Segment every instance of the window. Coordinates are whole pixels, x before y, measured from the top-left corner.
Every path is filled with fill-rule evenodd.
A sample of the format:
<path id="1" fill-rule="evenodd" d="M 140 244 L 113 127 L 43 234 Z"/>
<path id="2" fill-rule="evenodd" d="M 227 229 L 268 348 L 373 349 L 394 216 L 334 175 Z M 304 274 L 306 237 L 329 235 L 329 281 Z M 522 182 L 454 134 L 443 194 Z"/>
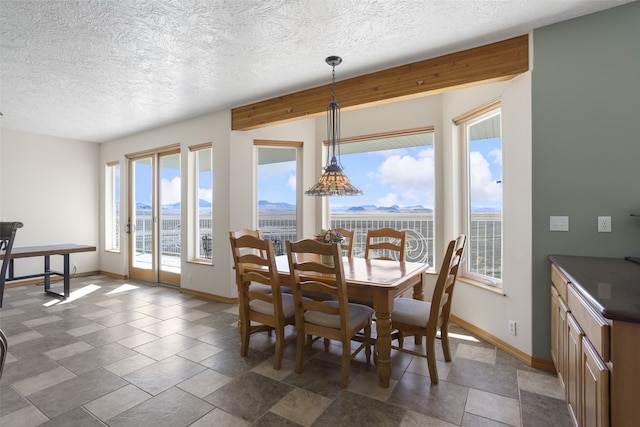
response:
<path id="1" fill-rule="evenodd" d="M 106 164 L 105 173 L 105 250 L 116 252 L 120 252 L 120 164 L 116 162 Z"/>
<path id="2" fill-rule="evenodd" d="M 212 149 L 211 144 L 204 144 L 206 145 L 190 148 L 192 152 L 193 166 L 195 172 L 193 182 L 193 202 L 192 211 L 195 215 L 193 229 L 193 241 L 195 258 L 201 260 L 212 261 L 212 208 L 213 192 Z"/>
<path id="3" fill-rule="evenodd" d="M 298 173 L 298 154 L 302 142 L 256 140 L 254 144 L 257 151 L 257 212 L 258 228 L 264 238 L 273 240 L 275 254 L 280 255 L 285 253 L 284 242 L 287 240 L 296 241 L 298 233 L 297 227 L 298 221 L 297 201 Z"/>
<path id="4" fill-rule="evenodd" d="M 407 231 L 407 260 L 423 262 L 433 265 L 434 224 L 434 138 L 433 127 L 396 132 L 388 135 L 374 135 L 356 138 L 343 139 L 340 150 L 344 171 L 352 183 L 363 190 L 364 196 L 338 196 L 330 197 L 330 228 L 339 227 L 355 231 L 354 256 L 364 256 L 365 243 L 367 230 L 388 227 Z"/>
<path id="5" fill-rule="evenodd" d="M 464 231 L 468 237 L 466 261 L 463 270 L 463 275 L 486 284 L 494 286 L 501 286 L 502 280 L 502 219 L 503 207 L 501 114 L 499 101 L 494 102 L 467 114 L 465 118 L 453 122 L 462 127 L 463 145 L 465 180 L 463 207 Z"/>

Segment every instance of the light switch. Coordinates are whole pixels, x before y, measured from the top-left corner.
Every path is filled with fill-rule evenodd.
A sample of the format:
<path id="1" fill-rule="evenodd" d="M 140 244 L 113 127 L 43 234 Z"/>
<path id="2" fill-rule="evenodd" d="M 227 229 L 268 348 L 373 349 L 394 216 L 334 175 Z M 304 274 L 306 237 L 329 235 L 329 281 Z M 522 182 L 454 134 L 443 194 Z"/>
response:
<path id="1" fill-rule="evenodd" d="M 567 216 L 550 216 L 550 231 L 569 231 L 569 217 Z"/>

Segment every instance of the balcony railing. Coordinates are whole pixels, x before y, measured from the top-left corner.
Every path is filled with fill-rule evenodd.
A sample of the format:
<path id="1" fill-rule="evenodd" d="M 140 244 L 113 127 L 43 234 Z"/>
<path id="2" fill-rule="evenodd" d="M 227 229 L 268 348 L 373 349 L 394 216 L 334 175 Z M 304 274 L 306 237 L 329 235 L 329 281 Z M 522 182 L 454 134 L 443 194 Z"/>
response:
<path id="1" fill-rule="evenodd" d="M 367 230 L 388 227 L 407 231 L 407 260 L 426 263 L 434 266 L 434 225 L 432 215 L 418 214 L 365 215 L 333 214 L 331 220 L 331 228 L 339 227 L 355 231 L 354 256 L 363 257 Z M 502 227 L 500 214 L 483 213 L 475 216 L 471 222 L 471 228 L 466 252 L 467 264 L 470 272 L 502 280 Z M 298 240 L 295 215 L 289 214 L 279 215 L 260 215 L 258 227 L 264 237 L 273 241 L 276 254 L 281 255 L 285 253 L 285 240 Z M 181 248 L 180 239 L 180 218 L 164 217 L 161 221 L 161 251 L 163 255 L 179 256 Z M 136 250 L 140 253 L 151 253 L 151 219 L 147 216 L 136 216 Z M 200 220 L 200 258 L 211 259 L 211 219 Z"/>

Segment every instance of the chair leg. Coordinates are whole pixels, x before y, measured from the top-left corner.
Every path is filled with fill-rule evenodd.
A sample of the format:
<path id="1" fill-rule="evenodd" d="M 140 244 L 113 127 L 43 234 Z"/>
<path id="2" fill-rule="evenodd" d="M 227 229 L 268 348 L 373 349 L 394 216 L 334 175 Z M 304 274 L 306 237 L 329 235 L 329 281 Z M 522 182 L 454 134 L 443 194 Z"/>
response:
<path id="1" fill-rule="evenodd" d="M 250 336 L 250 322 L 241 320 L 239 322 L 239 326 L 241 338 L 241 356 L 246 357 L 248 353 Z"/>
<path id="2" fill-rule="evenodd" d="M 403 348 L 404 339 L 403 332 L 399 330 L 398 331 L 398 346 L 399 348 Z"/>
<path id="3" fill-rule="evenodd" d="M 343 340 L 342 347 L 342 359 L 341 380 L 340 384 L 341 388 L 347 388 L 349 383 L 350 366 L 351 356 L 351 346 L 350 339 L 346 339 L 348 340 Z"/>
<path id="4" fill-rule="evenodd" d="M 325 352 L 328 352 L 329 350 L 330 343 L 330 339 L 326 338 L 324 338 L 324 348 Z"/>
<path id="5" fill-rule="evenodd" d="M 428 335 L 426 338 L 427 341 L 426 346 L 427 354 L 427 358 L 429 373 L 431 380 L 432 384 L 437 384 L 439 380 L 438 376 L 435 353 L 435 335 Z"/>
<path id="6" fill-rule="evenodd" d="M 366 363 L 368 367 L 370 365 L 371 357 L 371 326 L 370 324 L 365 327 L 365 349 Z"/>
<path id="7" fill-rule="evenodd" d="M 448 337 L 448 325 L 444 325 L 440 328 L 441 338 L 441 342 L 443 350 L 444 356 L 446 362 L 450 362 L 452 360 L 450 351 L 450 347 Z"/>
<path id="8" fill-rule="evenodd" d="M 303 369 L 303 360 L 305 344 L 305 334 L 298 332 L 296 339 L 296 360 L 295 373 L 302 373 Z M 296 325 L 297 330 L 300 331 L 302 330 L 302 325 Z"/>
<path id="9" fill-rule="evenodd" d="M 274 370 L 280 370 L 282 365 L 284 346 L 284 328 L 281 324 L 275 329 L 276 337 L 275 355 L 274 362 Z"/>

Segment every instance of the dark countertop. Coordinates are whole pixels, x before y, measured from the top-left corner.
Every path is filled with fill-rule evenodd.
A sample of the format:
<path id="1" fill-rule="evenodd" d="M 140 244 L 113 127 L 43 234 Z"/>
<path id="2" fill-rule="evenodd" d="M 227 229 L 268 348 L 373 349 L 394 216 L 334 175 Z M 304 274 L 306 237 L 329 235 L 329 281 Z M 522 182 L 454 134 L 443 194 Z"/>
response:
<path id="1" fill-rule="evenodd" d="M 576 256 L 550 255 L 550 261 L 560 268 L 574 286 L 593 306 L 599 312 L 607 319 L 624 321 L 636 323 L 640 323 L 640 265 L 634 263 L 621 258 L 607 258 Z"/>

